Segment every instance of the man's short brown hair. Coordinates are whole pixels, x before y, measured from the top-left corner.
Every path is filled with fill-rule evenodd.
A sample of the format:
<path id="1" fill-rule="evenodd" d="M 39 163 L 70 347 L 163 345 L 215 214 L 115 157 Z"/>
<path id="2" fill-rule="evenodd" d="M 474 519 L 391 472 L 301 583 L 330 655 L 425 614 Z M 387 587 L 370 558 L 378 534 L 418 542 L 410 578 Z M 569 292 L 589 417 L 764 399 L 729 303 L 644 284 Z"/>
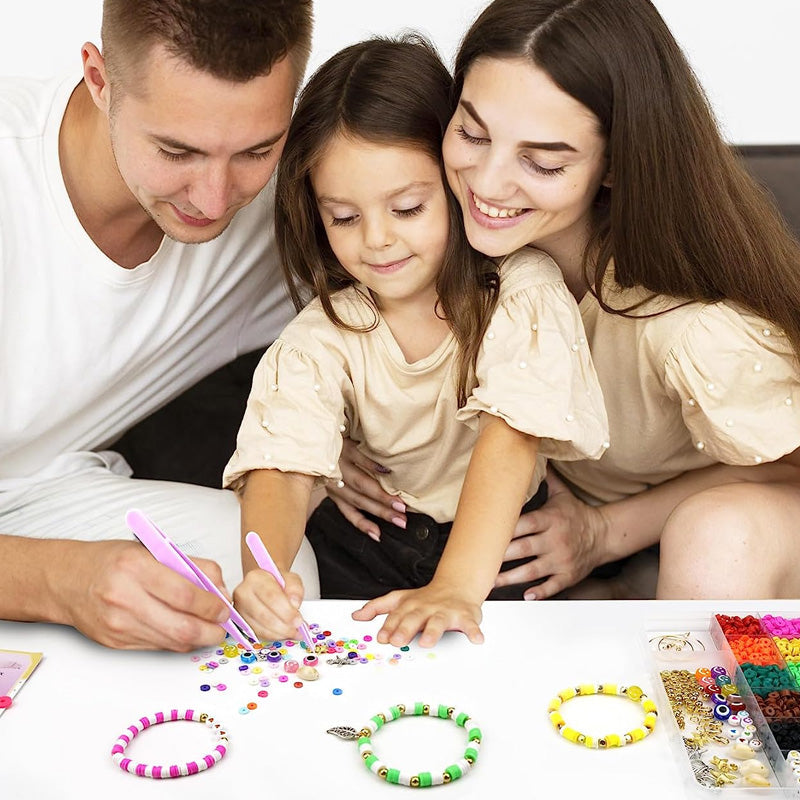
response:
<path id="1" fill-rule="evenodd" d="M 313 21 L 312 0 L 104 0 L 101 32 L 103 51 L 110 79 L 116 82 L 146 61 L 153 45 L 162 45 L 168 53 L 196 68 L 224 80 L 244 82 L 269 73 L 275 63 L 288 56 L 293 64 L 299 85 L 302 80 L 310 51 Z"/>

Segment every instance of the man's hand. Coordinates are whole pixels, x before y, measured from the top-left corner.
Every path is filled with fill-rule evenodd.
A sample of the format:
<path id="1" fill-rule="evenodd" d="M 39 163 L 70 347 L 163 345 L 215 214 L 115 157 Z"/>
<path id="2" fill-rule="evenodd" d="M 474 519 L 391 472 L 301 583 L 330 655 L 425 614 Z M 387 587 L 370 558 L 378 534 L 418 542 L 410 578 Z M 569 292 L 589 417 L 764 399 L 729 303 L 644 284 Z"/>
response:
<path id="1" fill-rule="evenodd" d="M 221 600 L 160 563 L 139 543 L 124 541 L 66 542 L 66 561 L 61 565 L 49 590 L 62 604 L 64 621 L 101 644 L 122 649 L 162 649 L 183 652 L 220 643 L 226 634 L 220 625 L 228 619 L 229 611 Z M 198 567 L 227 595 L 219 566 L 214 561 L 195 559 Z"/>

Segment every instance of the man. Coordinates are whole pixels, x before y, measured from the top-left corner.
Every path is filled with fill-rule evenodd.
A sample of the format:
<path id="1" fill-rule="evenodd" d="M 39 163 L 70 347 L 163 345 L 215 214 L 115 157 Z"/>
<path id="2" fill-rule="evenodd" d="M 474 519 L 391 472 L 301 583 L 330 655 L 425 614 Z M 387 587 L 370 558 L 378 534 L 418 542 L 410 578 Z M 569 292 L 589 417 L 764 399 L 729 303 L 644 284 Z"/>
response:
<path id="1" fill-rule="evenodd" d="M 224 363 L 270 342 L 291 317 L 273 247 L 271 187 L 266 187 L 279 157 L 311 46 L 312 0 L 105 0 L 101 51 L 89 42 L 82 49 L 83 79 L 64 82 L 0 81 L 0 449 L 0 618 L 69 623 L 100 643 L 116 647 L 186 650 L 219 641 L 226 610 L 220 601 L 156 562 L 125 528 L 125 511 L 136 506 L 146 513 L 216 581 L 239 582 L 239 509 L 233 493 L 198 486 L 132 479 L 123 458 L 103 449 L 139 420 Z"/>

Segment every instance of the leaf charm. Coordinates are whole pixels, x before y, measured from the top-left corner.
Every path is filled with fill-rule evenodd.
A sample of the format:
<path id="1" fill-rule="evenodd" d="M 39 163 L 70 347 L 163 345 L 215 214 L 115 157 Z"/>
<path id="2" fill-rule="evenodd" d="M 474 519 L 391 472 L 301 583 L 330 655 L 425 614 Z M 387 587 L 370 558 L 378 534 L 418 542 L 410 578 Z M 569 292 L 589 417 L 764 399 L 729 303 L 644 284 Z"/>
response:
<path id="1" fill-rule="evenodd" d="M 357 732 L 354 728 L 347 726 L 339 726 L 328 729 L 326 732 L 345 740 L 354 740 L 357 736 Z"/>

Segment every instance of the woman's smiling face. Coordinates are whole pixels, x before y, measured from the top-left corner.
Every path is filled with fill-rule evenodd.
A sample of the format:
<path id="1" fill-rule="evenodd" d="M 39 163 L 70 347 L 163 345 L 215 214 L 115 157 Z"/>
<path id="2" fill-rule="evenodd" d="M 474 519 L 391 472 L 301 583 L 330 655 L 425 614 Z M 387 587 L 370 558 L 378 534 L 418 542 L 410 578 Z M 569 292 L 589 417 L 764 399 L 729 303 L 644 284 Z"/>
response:
<path id="1" fill-rule="evenodd" d="M 479 58 L 468 69 L 457 109 L 446 131 L 442 150 L 449 184 L 461 204 L 466 232 L 472 246 L 489 256 L 500 257 L 531 243 L 547 252 L 563 250 L 568 239 L 578 236 L 585 239 L 593 201 L 608 172 L 605 156 L 606 143 L 597 118 L 589 109 L 558 87 L 544 71 L 524 59 Z"/>

